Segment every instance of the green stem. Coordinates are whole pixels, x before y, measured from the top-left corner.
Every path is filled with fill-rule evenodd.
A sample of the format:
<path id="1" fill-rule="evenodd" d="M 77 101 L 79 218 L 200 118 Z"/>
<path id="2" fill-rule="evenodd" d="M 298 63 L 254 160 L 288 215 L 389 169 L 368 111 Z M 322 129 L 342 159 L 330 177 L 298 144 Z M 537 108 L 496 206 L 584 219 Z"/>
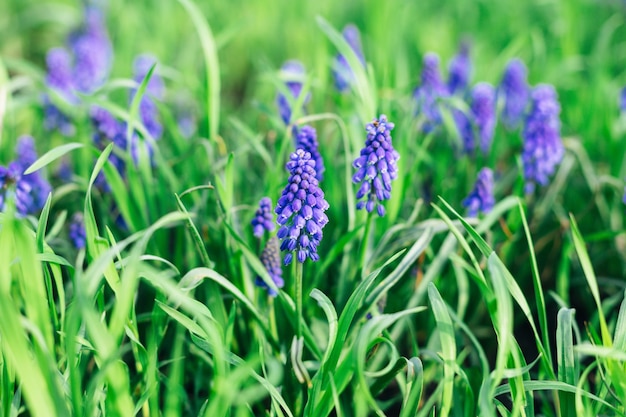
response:
<path id="1" fill-rule="evenodd" d="M 302 335 L 302 290 L 303 268 L 303 264 L 294 259 L 296 265 L 295 266 L 296 271 L 295 278 L 295 287 L 296 309 L 297 323 L 296 330 L 296 334 L 299 339 Z"/>
<path id="2" fill-rule="evenodd" d="M 365 228 L 361 245 L 360 264 L 361 268 L 361 277 L 367 276 L 367 272 L 365 268 L 365 260 L 367 252 L 367 248 L 369 243 L 369 239 L 370 231 L 371 226 L 373 217 L 373 213 L 369 212 L 367 218 Z"/>

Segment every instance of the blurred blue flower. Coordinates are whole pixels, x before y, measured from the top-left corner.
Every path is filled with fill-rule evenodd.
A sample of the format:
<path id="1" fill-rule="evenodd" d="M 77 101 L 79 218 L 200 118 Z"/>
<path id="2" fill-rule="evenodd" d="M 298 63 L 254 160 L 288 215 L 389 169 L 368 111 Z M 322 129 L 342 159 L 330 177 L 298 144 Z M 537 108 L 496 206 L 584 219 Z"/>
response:
<path id="1" fill-rule="evenodd" d="M 620 108 L 621 112 L 622 112 L 626 113 L 626 87 L 623 87 L 621 90 L 620 98 L 619 103 Z"/>
<path id="2" fill-rule="evenodd" d="M 311 153 L 298 149 L 290 155 L 290 160 L 286 163 L 286 168 L 290 174 L 287 185 L 278 201 L 275 211 L 277 215 L 277 222 L 280 226 L 276 236 L 282 241 L 280 249 L 287 252 L 284 259 L 284 265 L 291 264 L 295 252 L 296 260 L 302 263 L 308 258 L 316 262 L 319 258 L 317 248 L 323 236 L 322 229 L 328 222 L 328 218 L 325 213 L 329 206 L 320 187 L 316 178 L 316 171 L 315 162 L 311 157 Z"/>
<path id="3" fill-rule="evenodd" d="M 390 132 L 394 128 L 394 124 L 388 121 L 386 115 L 380 115 L 379 119 L 375 119 L 366 126 L 367 136 L 365 147 L 361 150 L 360 155 L 352 164 L 357 170 L 352 179 L 353 183 L 361 184 L 356 196 L 357 201 L 367 196 L 367 200 L 357 202 L 357 209 L 365 208 L 367 212 L 371 212 L 376 208 L 378 215 L 382 217 L 385 213 L 385 209 L 381 202 L 390 198 L 391 182 L 397 178 L 397 162 L 399 155 L 394 148 Z"/>
<path id="4" fill-rule="evenodd" d="M 428 53 L 424 56 L 423 63 L 423 67 L 421 75 L 421 84 L 414 91 L 414 96 L 417 106 L 417 113 L 423 115 L 425 119 L 423 127 L 424 133 L 428 133 L 441 124 L 442 118 L 438 101 L 439 98 L 448 96 L 448 90 L 442 81 L 439 68 L 439 57 L 433 53 Z"/>
<path id="5" fill-rule="evenodd" d="M 507 65 L 498 91 L 498 95 L 502 95 L 504 100 L 504 107 L 501 115 L 504 126 L 509 129 L 515 129 L 522 120 L 529 100 L 530 90 L 527 81 L 527 71 L 526 67 L 522 61 L 518 59 L 512 59 Z"/>
<path id="6" fill-rule="evenodd" d="M 323 159 L 319 151 L 319 145 L 317 138 L 316 130 L 310 126 L 306 125 L 297 130 L 295 149 L 299 148 L 311 154 L 311 158 L 315 161 L 316 178 L 320 183 L 323 178 L 323 174 L 325 170 Z"/>
<path id="7" fill-rule="evenodd" d="M 127 153 L 126 124 L 119 121 L 107 110 L 98 106 L 92 106 L 90 113 L 90 117 L 94 130 L 93 138 L 94 144 L 98 149 L 103 150 L 109 143 L 113 142 L 115 146 L 114 151 L 109 156 L 109 160 L 115 167 L 122 177 L 125 175 L 126 165 L 123 159 L 118 153 Z M 98 175 L 95 182 L 96 186 L 106 192 L 111 191 L 102 170 Z M 116 153 L 115 148 L 118 148 Z"/>
<path id="8" fill-rule="evenodd" d="M 462 92 L 466 90 L 471 76 L 472 66 L 469 54 L 469 42 L 462 42 L 458 53 L 452 60 L 449 65 L 449 76 L 447 86 L 449 92 L 452 96 L 458 92 Z"/>
<path id="9" fill-rule="evenodd" d="M 335 86 L 339 92 L 345 92 L 354 81 L 354 74 L 347 60 L 344 55 L 338 54 L 335 58 L 332 70 L 333 78 L 334 76 Z M 360 35 L 358 28 L 354 24 L 349 24 L 344 27 L 343 33 L 343 37 L 354 52 L 361 63 L 364 68 L 365 66 L 365 60 L 362 47 Z"/>
<path id="10" fill-rule="evenodd" d="M 282 269 L 279 242 L 278 238 L 276 236 L 272 236 L 267 242 L 261 255 L 261 261 L 275 284 L 278 288 L 282 288 L 284 285 L 284 281 L 282 277 Z M 276 296 L 277 292 L 272 289 L 258 276 L 256 279 L 256 286 L 267 289 L 270 296 Z"/>
<path id="11" fill-rule="evenodd" d="M 147 85 L 145 93 L 142 97 L 139 106 L 139 113 L 142 122 L 149 134 L 156 140 L 160 139 L 163 132 L 163 128 L 159 117 L 158 108 L 152 99 L 163 100 L 165 92 L 165 86 L 162 78 L 157 72 L 155 68 Z M 135 60 L 133 66 L 134 79 L 138 84 L 142 83 L 152 66 L 156 64 L 156 59 L 148 55 L 140 55 Z M 137 91 L 132 89 L 130 99 L 132 101 Z"/>
<path id="12" fill-rule="evenodd" d="M 84 248 L 86 245 L 86 231 L 84 222 L 83 213 L 77 212 L 72 216 L 72 220 L 69 226 L 69 237 L 75 248 L 80 249 Z"/>
<path id="13" fill-rule="evenodd" d="M 262 237 L 265 231 L 270 232 L 274 231 L 275 227 L 273 215 L 272 210 L 272 200 L 268 197 L 263 197 L 259 203 L 259 208 L 255 211 L 255 216 L 251 222 L 253 229 L 253 233 L 255 237 L 260 238 Z"/>
<path id="14" fill-rule="evenodd" d="M 478 83 L 472 90 L 472 101 L 471 108 L 473 117 L 479 132 L 480 144 L 480 148 L 483 154 L 487 154 L 490 148 L 493 138 L 496 122 L 495 88 L 487 83 Z"/>
<path id="15" fill-rule="evenodd" d="M 533 193 L 536 184 L 543 185 L 548 184 L 548 177 L 554 173 L 556 167 L 560 162 L 564 154 L 564 149 L 561 141 L 559 116 L 560 108 L 556 92 L 552 86 L 543 84 L 535 87 L 531 93 L 532 108 L 525 121 L 523 132 L 524 141 L 522 158 L 526 183 L 525 193 Z"/>
<path id="16" fill-rule="evenodd" d="M 292 110 L 290 102 L 294 102 L 299 97 L 302 90 L 304 77 L 305 77 L 305 69 L 302 63 L 296 60 L 289 60 L 281 68 L 281 78 L 285 80 L 285 84 L 290 93 L 291 97 L 289 99 L 281 93 L 278 93 L 276 100 L 280 115 L 284 123 L 287 125 L 291 123 Z M 310 93 L 304 99 L 303 104 L 306 104 L 310 98 Z"/>
<path id="17" fill-rule="evenodd" d="M 494 194 L 494 179 L 492 170 L 489 168 L 484 168 L 479 171 L 474 189 L 466 199 L 462 203 L 464 207 L 468 208 L 468 215 L 471 217 L 476 217 L 479 211 L 485 214 L 491 211 L 495 203 Z"/>
<path id="18" fill-rule="evenodd" d="M 112 47 L 101 10 L 92 5 L 85 8 L 85 20 L 82 27 L 70 34 L 68 42 L 74 56 L 74 77 L 76 88 L 83 93 L 88 93 L 92 92 L 104 84 L 109 75 L 112 63 L 113 53 Z"/>
<path id="19" fill-rule="evenodd" d="M 71 57 L 68 51 L 62 48 L 53 48 L 47 52 L 46 59 L 47 73 L 45 79 L 46 86 L 55 92 L 58 96 L 69 104 L 75 104 L 77 100 L 73 78 Z M 48 131 L 58 129 L 64 136 L 70 136 L 74 134 L 75 128 L 68 116 L 52 103 L 48 94 L 43 95 L 44 113 L 44 128 Z"/>
<path id="20" fill-rule="evenodd" d="M 473 155 L 476 147 L 472 122 L 466 113 L 459 109 L 453 108 L 452 110 L 452 114 L 457 130 L 458 134 L 463 146 L 463 152 L 469 155 Z"/>

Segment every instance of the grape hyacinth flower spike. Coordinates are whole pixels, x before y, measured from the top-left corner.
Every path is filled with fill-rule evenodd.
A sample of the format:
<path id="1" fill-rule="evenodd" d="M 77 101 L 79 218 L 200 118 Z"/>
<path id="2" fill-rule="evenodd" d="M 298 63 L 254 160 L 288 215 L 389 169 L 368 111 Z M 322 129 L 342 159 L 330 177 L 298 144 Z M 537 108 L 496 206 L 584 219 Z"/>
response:
<path id="1" fill-rule="evenodd" d="M 535 87 L 531 93 L 532 109 L 526 119 L 523 134 L 524 141 L 522 159 L 524 171 L 524 177 L 526 181 L 525 191 L 528 195 L 534 191 L 536 184 L 543 185 L 548 184 L 548 177 L 554 173 L 564 154 L 564 149 L 560 134 L 560 107 L 555 89 L 550 85 L 543 84 Z"/>
<path id="2" fill-rule="evenodd" d="M 298 149 L 290 155 L 290 160 L 286 163 L 286 168 L 290 174 L 287 185 L 278 201 L 275 211 L 277 215 L 277 222 L 280 227 L 276 234 L 281 241 L 280 250 L 287 252 L 284 259 L 284 264 L 288 265 L 292 262 L 295 252 L 296 262 L 303 263 L 308 258 L 314 261 L 320 260 L 317 250 L 323 236 L 322 229 L 328 222 L 328 218 L 325 213 L 329 206 L 316 178 L 316 165 L 310 154 L 302 149 Z"/>
<path id="3" fill-rule="evenodd" d="M 296 149 L 300 148 L 310 153 L 312 158 L 315 162 L 316 178 L 320 183 L 322 180 L 325 169 L 323 160 L 319 152 L 319 144 L 317 140 L 317 134 L 315 129 L 311 126 L 305 125 L 297 131 L 296 138 Z"/>
<path id="4" fill-rule="evenodd" d="M 357 170 L 352 179 L 354 184 L 361 184 L 356 196 L 358 200 L 366 197 L 366 200 L 357 202 L 357 209 L 365 208 L 367 212 L 372 212 L 375 207 L 380 217 L 385 216 L 385 209 L 381 202 L 391 197 L 391 182 L 397 178 L 397 162 L 399 155 L 393 147 L 390 132 L 394 128 L 394 124 L 388 121 L 386 115 L 380 115 L 379 119 L 375 119 L 366 126 L 367 136 L 365 146 L 361 151 L 359 157 L 355 159 L 353 165 Z"/>
<path id="5" fill-rule="evenodd" d="M 75 89 L 72 71 L 71 57 L 68 51 L 62 48 L 53 48 L 47 52 L 46 58 L 47 74 L 46 73 L 45 83 L 47 87 L 55 91 L 59 97 L 69 104 L 77 104 L 77 98 L 74 91 Z M 74 134 L 75 128 L 68 116 L 61 111 L 57 106 L 52 103 L 48 94 L 45 94 L 43 98 L 44 110 L 44 128 L 49 131 L 57 129 L 65 136 L 70 136 Z"/>
<path id="6" fill-rule="evenodd" d="M 297 100 L 301 93 L 305 76 L 305 69 L 302 63 L 296 60 L 289 60 L 281 68 L 281 78 L 285 78 L 285 84 L 290 93 L 291 97 L 288 99 L 284 94 L 280 93 L 276 96 L 276 101 L 282 121 L 287 125 L 291 124 L 292 110 L 290 102 Z M 304 99 L 303 104 L 306 104 L 310 98 L 310 93 Z"/>
<path id="7" fill-rule="evenodd" d="M 345 56 L 341 54 L 338 54 L 335 59 L 332 71 L 336 89 L 340 92 L 346 92 L 350 86 L 354 81 L 354 74 Z M 354 24 L 347 24 L 342 32 L 344 38 L 359 60 L 362 66 L 365 67 L 365 62 L 359 30 Z"/>
<path id="8" fill-rule="evenodd" d="M 438 102 L 439 98 L 448 96 L 448 90 L 441 78 L 439 67 L 439 57 L 433 53 L 428 53 L 424 56 L 423 63 L 423 67 L 421 75 L 421 85 L 414 90 L 414 97 L 416 101 L 417 109 L 417 113 L 423 115 L 426 119 L 422 129 L 424 133 L 428 133 L 441 124 L 442 118 Z"/>
<path id="9" fill-rule="evenodd" d="M 626 114 L 626 86 L 621 89 L 619 101 L 619 107 L 621 112 Z"/>
<path id="10" fill-rule="evenodd" d="M 69 226 L 69 236 L 71 241 L 76 249 L 80 249 L 85 248 L 86 244 L 86 231 L 84 222 L 83 213 L 77 212 L 72 216 L 72 220 Z"/>
<path id="11" fill-rule="evenodd" d="M 280 252 L 279 241 L 276 236 L 272 236 L 266 244 L 261 256 L 261 260 L 264 266 L 277 288 L 283 288 L 284 284 L 284 281 L 282 277 L 282 269 Z M 267 289 L 270 296 L 276 296 L 278 293 L 268 286 L 264 280 L 257 276 L 255 284 L 258 286 Z"/>
<path id="12" fill-rule="evenodd" d="M 478 83 L 472 90 L 472 101 L 471 108 L 473 117 L 479 132 L 480 148 L 483 154 L 487 154 L 492 142 L 496 123 L 495 104 L 495 89 L 489 83 Z"/>
<path id="13" fill-rule="evenodd" d="M 275 230 L 275 226 L 274 221 L 272 210 L 272 200 L 268 197 L 263 197 L 259 203 L 259 207 L 255 213 L 255 216 L 251 222 L 253 229 L 253 233 L 256 238 L 261 238 L 266 231 L 271 232 Z"/>
<path id="14" fill-rule="evenodd" d="M 470 57 L 469 54 L 469 42 L 463 42 L 460 47 L 458 54 L 452 59 L 449 65 L 449 76 L 447 85 L 449 93 L 453 95 L 458 92 L 462 92 L 466 90 L 468 85 L 472 70 Z"/>
<path id="15" fill-rule="evenodd" d="M 149 134 L 156 140 L 160 139 L 163 132 L 163 128 L 159 118 L 158 108 L 153 100 L 162 100 L 165 93 L 165 86 L 162 78 L 157 72 L 155 68 L 147 85 L 145 93 L 142 97 L 139 106 L 139 112 L 141 120 Z M 139 84 L 144 80 L 152 66 L 157 62 L 155 58 L 149 55 L 140 55 L 134 60 L 133 67 L 134 80 Z M 130 97 L 130 101 L 132 101 L 136 93 L 136 89 L 132 89 Z"/>
<path id="16" fill-rule="evenodd" d="M 523 119 L 524 113 L 529 99 L 530 91 L 527 81 L 527 70 L 523 62 L 518 59 L 512 59 L 507 65 L 500 85 L 498 95 L 503 95 L 504 105 L 502 112 L 502 120 L 505 127 L 509 129 L 515 129 Z"/>
<path id="17" fill-rule="evenodd" d="M 493 192 L 494 184 L 494 179 L 492 170 L 489 168 L 484 168 L 479 171 L 474 189 L 470 194 L 463 202 L 463 206 L 468 208 L 468 215 L 471 217 L 476 217 L 479 211 L 485 214 L 491 211 L 495 203 Z"/>

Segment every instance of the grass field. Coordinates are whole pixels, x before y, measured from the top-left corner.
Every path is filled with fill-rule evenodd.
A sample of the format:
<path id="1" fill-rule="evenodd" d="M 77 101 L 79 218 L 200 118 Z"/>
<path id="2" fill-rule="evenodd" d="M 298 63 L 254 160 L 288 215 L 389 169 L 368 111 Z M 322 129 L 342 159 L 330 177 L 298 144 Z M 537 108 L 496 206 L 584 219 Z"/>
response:
<path id="1" fill-rule="evenodd" d="M 357 416 L 626 416 L 626 33 L 626 2 L 616 0 L 410 1 L 363 2 L 263 0 L 58 1 L 4 0 L 0 7 L 0 416 Z"/>

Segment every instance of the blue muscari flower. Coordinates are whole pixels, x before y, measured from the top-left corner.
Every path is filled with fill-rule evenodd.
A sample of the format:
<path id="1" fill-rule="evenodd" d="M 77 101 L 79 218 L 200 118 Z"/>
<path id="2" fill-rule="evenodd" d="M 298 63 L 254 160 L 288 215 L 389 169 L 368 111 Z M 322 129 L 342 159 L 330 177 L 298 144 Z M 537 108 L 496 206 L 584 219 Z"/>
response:
<path id="1" fill-rule="evenodd" d="M 118 151 L 123 153 L 127 152 L 126 125 L 117 120 L 111 113 L 103 108 L 96 106 L 92 106 L 90 113 L 91 121 L 95 131 L 93 137 L 94 144 L 98 149 L 102 150 L 111 142 L 113 142 Z M 113 164 L 120 174 L 124 176 L 126 167 L 123 158 L 119 156 L 116 152 L 112 152 L 109 157 L 109 161 Z M 103 190 L 108 192 L 110 189 L 107 183 L 103 172 L 100 172 L 96 180 L 96 185 Z"/>
<path id="2" fill-rule="evenodd" d="M 73 215 L 72 220 L 69 226 L 69 237 L 75 248 L 80 249 L 84 248 L 86 245 L 86 232 L 83 215 L 79 211 Z"/>
<path id="3" fill-rule="evenodd" d="M 263 197 L 259 203 L 259 207 L 255 213 L 255 216 L 251 222 L 253 229 L 253 233 L 255 237 L 260 238 L 262 237 L 265 231 L 270 232 L 274 231 L 275 227 L 273 215 L 272 210 L 272 200 L 268 197 Z"/>
<path id="4" fill-rule="evenodd" d="M 295 252 L 296 260 L 302 264 L 308 258 L 316 262 L 319 258 L 317 248 L 323 236 L 322 229 L 328 222 L 328 218 L 325 213 L 329 206 L 316 178 L 316 171 L 315 160 L 311 159 L 311 154 L 301 149 L 297 149 L 291 156 L 285 167 L 290 173 L 287 185 L 278 201 L 275 211 L 277 215 L 277 222 L 280 227 L 277 233 L 278 238 L 282 241 L 280 249 L 287 252 L 284 259 L 284 265 L 291 264 Z"/>
<path id="5" fill-rule="evenodd" d="M 623 87 L 621 90 L 619 104 L 621 112 L 626 113 L 626 87 Z"/>
<path id="6" fill-rule="evenodd" d="M 542 84 L 535 87 L 531 93 L 532 109 L 526 118 L 523 133 L 524 142 L 522 158 L 526 183 L 525 193 L 533 193 L 536 184 L 543 185 L 547 184 L 549 176 L 553 174 L 557 165 L 562 159 L 564 152 L 560 134 L 560 121 L 559 117 L 560 107 L 554 86 Z"/>
<path id="7" fill-rule="evenodd" d="M 296 149 L 300 148 L 311 154 L 311 158 L 315 161 L 316 178 L 321 183 L 325 169 L 323 160 L 319 152 L 319 145 L 317 138 L 316 130 L 312 126 L 305 125 L 297 131 L 296 138 L 296 143 L 295 147 Z"/>
<path id="8" fill-rule="evenodd" d="M 152 99 L 163 100 L 165 88 L 162 78 L 157 73 L 155 68 L 147 85 L 146 91 L 141 100 L 139 107 L 139 112 L 141 120 L 150 135 L 157 140 L 162 136 L 163 128 L 159 118 L 158 108 Z M 150 69 L 156 62 L 155 58 L 148 55 L 140 55 L 135 60 L 133 65 L 134 79 L 138 84 L 141 83 L 148 73 Z M 130 100 L 132 100 L 137 90 L 132 90 Z"/>
<path id="9" fill-rule="evenodd" d="M 75 88 L 73 79 L 72 68 L 72 59 L 68 51 L 62 48 L 53 48 L 47 52 L 46 59 L 47 73 L 45 79 L 46 86 L 54 91 L 62 99 L 71 104 L 78 102 L 74 92 Z M 75 128 L 68 116 L 52 103 L 47 93 L 43 98 L 44 106 L 44 129 L 49 130 L 58 129 L 63 135 L 70 136 L 74 134 Z"/>
<path id="10" fill-rule="evenodd" d="M 366 125 L 367 137 L 365 146 L 361 151 L 359 157 L 354 160 L 353 165 L 357 170 L 352 179 L 353 183 L 361 185 L 355 197 L 359 200 L 367 196 L 366 200 L 357 202 L 357 209 L 365 208 L 367 212 L 371 212 L 376 208 L 379 216 L 385 216 L 385 209 L 381 202 L 390 198 L 391 182 L 397 178 L 397 162 L 399 155 L 393 147 L 390 132 L 394 128 L 394 124 L 388 121 L 384 114 Z"/>
<path id="11" fill-rule="evenodd" d="M 479 132 L 480 148 L 483 154 L 487 154 L 492 143 L 496 121 L 495 89 L 489 83 L 478 83 L 472 90 L 472 99 L 471 108 L 473 117 Z"/>
<path id="12" fill-rule="evenodd" d="M 441 124 L 442 120 L 438 102 L 439 98 L 448 96 L 448 90 L 442 81 L 439 69 L 439 57 L 433 53 L 428 53 L 424 56 L 423 63 L 423 67 L 421 75 L 421 85 L 414 90 L 414 97 L 416 101 L 418 114 L 423 114 L 425 118 L 425 122 L 422 130 L 426 133 L 431 131 L 436 127 Z"/>
<path id="13" fill-rule="evenodd" d="M 530 94 L 530 90 L 527 81 L 527 70 L 523 62 L 518 59 L 512 59 L 507 65 L 498 92 L 498 96 L 502 95 L 504 100 L 504 107 L 501 114 L 503 123 L 508 129 L 512 129 L 516 128 L 523 118 L 528 102 Z"/>
<path id="14" fill-rule="evenodd" d="M 468 215 L 471 217 L 476 217 L 479 211 L 485 214 L 491 211 L 495 203 L 494 194 L 494 179 L 492 170 L 489 168 L 484 168 L 479 171 L 474 189 L 470 194 L 463 202 L 462 205 L 468 208 Z"/>
<path id="15" fill-rule="evenodd" d="M 275 284 L 278 288 L 282 288 L 284 285 L 284 281 L 282 277 L 282 269 L 279 242 L 278 238 L 276 236 L 272 236 L 266 244 L 261 256 L 261 261 Z M 256 279 L 256 285 L 262 288 L 267 288 L 269 296 L 275 296 L 278 294 L 272 289 L 258 276 Z"/>
<path id="16" fill-rule="evenodd" d="M 95 7 L 89 5 L 85 10 L 85 21 L 82 27 L 72 33 L 69 38 L 69 44 L 74 56 L 74 79 L 78 90 L 84 93 L 90 93 L 102 86 L 108 77 L 111 68 L 113 53 L 111 43 L 108 36 L 103 16 L 101 11 Z"/>
<path id="17" fill-rule="evenodd" d="M 292 111 L 290 101 L 293 102 L 298 98 L 302 90 L 304 75 L 305 77 L 305 69 L 302 63 L 296 60 L 289 60 L 281 68 L 281 77 L 285 79 L 285 84 L 291 95 L 289 99 L 281 93 L 278 93 L 276 100 L 280 115 L 284 123 L 288 125 L 291 121 Z M 304 100 L 304 104 L 309 101 L 310 96 L 308 93 Z"/>
<path id="18" fill-rule="evenodd" d="M 470 155 L 473 155 L 475 150 L 475 144 L 473 127 L 472 122 L 466 113 L 459 109 L 453 108 L 452 111 L 452 115 L 460 138 L 462 142 L 463 148 L 463 152 Z"/>
<path id="19" fill-rule="evenodd" d="M 452 60 L 449 65 L 449 76 L 447 86 L 449 93 L 452 95 L 456 93 L 465 91 L 468 85 L 471 74 L 472 67 L 469 52 L 469 42 L 463 42 L 457 55 Z"/>
<path id="20" fill-rule="evenodd" d="M 335 86 L 339 92 L 345 92 L 354 80 L 354 75 L 345 56 L 338 54 L 335 59 L 332 71 L 335 83 Z M 343 32 L 343 37 L 354 52 L 363 66 L 365 68 L 365 60 L 362 47 L 360 35 L 358 28 L 352 24 L 345 25 Z"/>

